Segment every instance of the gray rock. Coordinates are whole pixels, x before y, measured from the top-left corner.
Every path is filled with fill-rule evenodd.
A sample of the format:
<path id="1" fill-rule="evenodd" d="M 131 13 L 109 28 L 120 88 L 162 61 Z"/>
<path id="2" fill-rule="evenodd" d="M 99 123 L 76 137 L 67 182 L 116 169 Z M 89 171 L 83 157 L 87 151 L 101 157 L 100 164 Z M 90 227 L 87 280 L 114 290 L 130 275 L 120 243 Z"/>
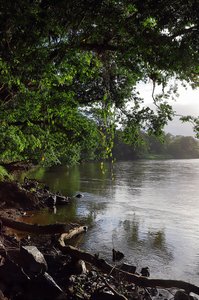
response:
<path id="1" fill-rule="evenodd" d="M 37 277 L 38 275 L 42 275 L 47 271 L 48 267 L 47 268 L 47 263 L 42 253 L 34 246 L 22 246 L 20 250 L 21 262 L 22 267 L 24 271 L 30 278 Z"/>
<path id="2" fill-rule="evenodd" d="M 179 290 L 179 291 L 176 292 L 174 296 L 174 300 L 190 300 L 190 299 L 189 295 L 184 292 Z"/>

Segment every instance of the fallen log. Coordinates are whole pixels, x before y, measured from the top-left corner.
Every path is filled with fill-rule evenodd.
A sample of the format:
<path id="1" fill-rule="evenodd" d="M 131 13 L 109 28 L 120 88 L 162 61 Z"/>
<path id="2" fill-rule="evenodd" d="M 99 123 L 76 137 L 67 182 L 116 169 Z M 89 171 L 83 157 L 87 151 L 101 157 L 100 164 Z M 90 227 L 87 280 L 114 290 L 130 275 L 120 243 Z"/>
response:
<path id="1" fill-rule="evenodd" d="M 21 231 L 32 233 L 47 234 L 60 233 L 67 232 L 70 228 L 70 226 L 62 223 L 51 224 L 47 225 L 31 224 L 26 223 L 18 221 L 17 221 L 3 217 L 0 216 L 0 219 L 3 225 L 4 226 Z"/>
<path id="2" fill-rule="evenodd" d="M 58 241 L 60 244 L 60 245 L 64 247 L 66 242 L 72 238 L 79 235 L 79 234 L 83 233 L 87 231 L 87 226 L 79 226 L 77 227 L 76 227 L 72 229 L 71 229 L 66 233 L 62 233 Z"/>
<path id="3" fill-rule="evenodd" d="M 138 286 L 143 287 L 148 287 L 171 288 L 176 288 L 180 289 L 185 290 L 187 294 L 191 293 L 191 292 L 196 294 L 199 295 L 199 287 L 187 282 L 176 280 L 152 279 L 146 277 L 140 276 L 130 273 L 121 270 L 116 267 L 114 267 L 106 262 L 104 259 L 100 259 L 99 257 L 95 256 L 71 246 L 64 246 L 59 245 L 59 249 L 65 254 L 69 254 L 72 257 L 83 260 L 94 265 L 105 273 L 110 274 L 115 277 L 120 277 L 120 280 L 125 280 Z"/>

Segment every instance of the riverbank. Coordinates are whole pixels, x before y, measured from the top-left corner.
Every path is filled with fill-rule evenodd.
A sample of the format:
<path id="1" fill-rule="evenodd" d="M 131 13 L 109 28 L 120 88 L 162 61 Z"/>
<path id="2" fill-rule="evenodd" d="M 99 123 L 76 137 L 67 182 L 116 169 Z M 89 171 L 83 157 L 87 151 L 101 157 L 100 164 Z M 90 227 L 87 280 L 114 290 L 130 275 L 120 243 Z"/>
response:
<path id="1" fill-rule="evenodd" d="M 67 224 L 63 224 L 64 228 L 53 234 L 48 232 L 49 228 L 59 227 L 59 224 L 43 226 L 26 224 L 20 221 L 21 217 L 29 210 L 41 209 L 46 203 L 46 197 L 52 197 L 52 193 L 44 187 L 41 187 L 37 181 L 27 180 L 22 185 L 16 182 L 0 182 L 0 200 L 1 204 L 0 217 L 2 227 L 0 241 L 1 264 L 0 269 L 0 296 L 1 300 L 6 299 L 14 300 L 19 299 L 33 300 L 34 299 L 97 299 L 101 297 L 109 299 L 111 296 L 115 299 L 126 299 L 123 295 L 116 291 L 116 287 L 121 285 L 113 276 L 104 275 L 94 266 L 90 263 L 85 264 L 84 262 L 74 255 L 66 252 L 66 247 L 64 243 L 66 239 L 66 232 L 59 245 L 59 237 L 58 232 L 65 232 L 68 225 L 69 227 L 69 239 L 85 231 L 85 227 L 80 227 L 74 228 L 74 224 Z M 19 224 L 29 226 L 29 232 L 34 228 L 33 234 L 28 232 L 25 238 L 17 241 L 14 236 L 8 236 L 4 230 L 4 226 L 18 229 Z M 127 293 L 135 295 L 135 284 L 128 284 L 128 288 L 131 287 L 132 291 Z M 96 265 L 102 263 L 101 259 L 96 258 Z M 35 226 L 37 229 L 37 235 L 35 235 Z M 48 230 L 43 232 L 44 227 Z M 124 289 L 123 284 L 120 288 Z M 45 285 L 46 289 L 42 289 Z"/>
<path id="2" fill-rule="evenodd" d="M 129 271 L 122 269 L 124 265 L 118 262 L 111 265 L 107 263 L 97 255 L 95 256 L 68 245 L 74 242 L 68 239 L 66 244 L 60 244 L 60 233 L 49 234 L 39 233 L 39 226 L 32 225 L 38 229 L 37 234 L 32 234 L 28 233 L 25 238 L 18 241 L 13 237 L 5 235 L 4 230 L 4 226 L 10 226 L 8 221 L 2 217 L 6 214 L 12 220 L 17 219 L 25 213 L 27 209 L 40 209 L 47 204 L 46 199 L 56 195 L 49 191 L 47 186 L 41 186 L 39 182 L 25 178 L 25 183 L 21 184 L 14 182 L 4 182 L 0 185 L 1 203 L 4 198 L 4 203 L 1 208 L 1 220 L 3 228 L 1 235 L 1 254 L 0 279 L 3 294 L 10 300 L 29 299 L 79 299 L 135 299 L 140 300 L 144 298 L 161 299 L 159 298 L 170 299 L 173 295 L 164 289 L 156 289 L 156 285 L 164 287 L 175 287 L 172 291 L 173 294 L 179 288 L 199 293 L 198 287 L 179 281 L 175 281 L 151 279 L 148 278 L 149 273 L 138 274 L 135 267 Z M 75 228 L 79 226 L 78 224 L 69 224 L 68 231 L 65 225 L 62 231 L 67 231 L 70 237 Z M 187 300 L 190 298 L 183 294 Z M 86 234 L 83 230 L 80 234 Z"/>

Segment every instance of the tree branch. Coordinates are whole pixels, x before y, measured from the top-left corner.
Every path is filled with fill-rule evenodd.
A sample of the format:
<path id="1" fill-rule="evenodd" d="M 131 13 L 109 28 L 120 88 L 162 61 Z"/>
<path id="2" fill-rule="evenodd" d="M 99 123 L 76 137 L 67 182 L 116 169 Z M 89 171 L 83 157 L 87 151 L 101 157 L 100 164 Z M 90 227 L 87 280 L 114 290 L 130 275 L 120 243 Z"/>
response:
<path id="1" fill-rule="evenodd" d="M 198 30 L 199 30 L 199 29 L 196 24 L 195 26 L 193 26 L 189 28 L 186 29 L 186 28 L 183 29 L 178 31 L 172 35 L 171 36 L 172 40 L 173 39 L 179 36 L 191 33 L 194 33 L 195 35 L 195 31 Z"/>

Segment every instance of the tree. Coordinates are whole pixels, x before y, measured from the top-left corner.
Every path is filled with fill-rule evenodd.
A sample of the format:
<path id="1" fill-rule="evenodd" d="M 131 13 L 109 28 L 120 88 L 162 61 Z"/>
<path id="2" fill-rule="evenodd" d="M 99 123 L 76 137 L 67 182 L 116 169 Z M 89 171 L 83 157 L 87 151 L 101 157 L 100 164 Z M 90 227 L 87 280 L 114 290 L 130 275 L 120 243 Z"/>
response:
<path id="1" fill-rule="evenodd" d="M 134 143 L 139 137 L 141 129 L 157 135 L 162 134 L 164 126 L 173 115 L 172 107 L 166 101 L 172 90 L 166 91 L 169 79 L 174 77 L 180 80 L 188 82 L 194 87 L 198 87 L 198 45 L 197 38 L 199 31 L 198 8 L 195 0 L 190 0 L 185 3 L 181 0 L 172 1 L 154 0 L 136 1 L 96 0 L 65 1 L 43 0 L 18 0 L 14 2 L 9 0 L 0 3 L 0 66 L 1 70 L 0 85 L 0 113 L 1 159 L 6 160 L 34 158 L 38 161 L 44 158 L 54 162 L 71 156 L 72 160 L 76 161 L 80 159 L 82 151 L 92 156 L 98 140 L 104 131 L 111 127 L 112 133 L 117 119 L 127 127 L 127 135 Z M 162 85 L 163 95 L 153 95 L 156 111 L 144 106 L 136 90 L 136 84 L 140 81 L 149 79 L 153 82 L 154 90 L 156 85 Z M 85 114 L 84 106 L 88 110 L 98 107 L 103 112 L 107 112 L 104 118 L 103 130 L 98 128 L 93 114 Z M 199 130 L 198 119 L 188 118 L 196 124 L 195 129 Z M 131 99 L 131 107 L 126 103 Z M 109 131 L 108 136 L 113 136 Z"/>
<path id="2" fill-rule="evenodd" d="M 177 136 L 172 140 L 168 146 L 167 152 L 175 158 L 199 158 L 199 142 L 192 137 L 188 136 Z"/>

